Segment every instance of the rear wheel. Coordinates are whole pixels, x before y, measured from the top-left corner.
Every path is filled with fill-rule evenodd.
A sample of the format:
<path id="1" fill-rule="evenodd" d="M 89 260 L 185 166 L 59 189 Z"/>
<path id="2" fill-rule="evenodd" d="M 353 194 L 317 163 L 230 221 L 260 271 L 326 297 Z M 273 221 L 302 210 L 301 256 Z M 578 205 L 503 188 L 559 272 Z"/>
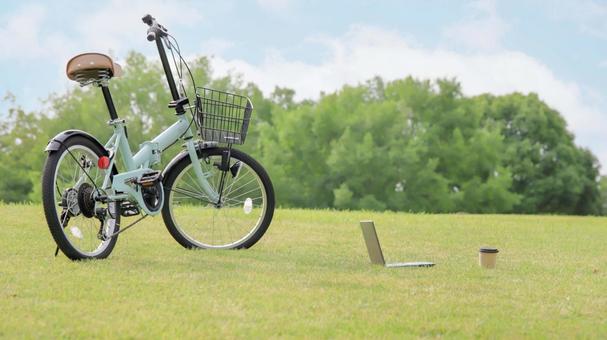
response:
<path id="1" fill-rule="evenodd" d="M 255 244 L 265 233 L 272 219 L 275 205 L 273 188 L 268 175 L 261 165 L 248 155 L 235 149 L 231 149 L 227 171 L 219 170 L 222 159 L 222 152 L 227 148 L 209 148 L 199 152 L 199 162 L 211 187 L 219 194 L 221 187 L 221 200 L 218 202 L 211 200 L 198 183 L 189 157 L 182 158 L 164 178 L 165 201 L 162 214 L 166 227 L 176 241 L 186 248 L 223 249 L 231 249 L 248 248 Z"/>
<path id="2" fill-rule="evenodd" d="M 94 199 L 99 193 L 98 187 L 102 187 L 105 171 L 97 167 L 97 160 L 104 154 L 100 146 L 88 139 L 80 136 L 75 136 L 67 139 L 57 151 L 50 152 L 44 166 L 42 180 L 42 197 L 45 215 L 52 236 L 60 249 L 67 257 L 73 260 L 106 258 L 112 252 L 117 240 L 117 236 L 107 240 L 100 239 L 98 235 L 102 232 L 108 235 L 118 230 L 120 217 L 115 203 L 101 203 Z"/>

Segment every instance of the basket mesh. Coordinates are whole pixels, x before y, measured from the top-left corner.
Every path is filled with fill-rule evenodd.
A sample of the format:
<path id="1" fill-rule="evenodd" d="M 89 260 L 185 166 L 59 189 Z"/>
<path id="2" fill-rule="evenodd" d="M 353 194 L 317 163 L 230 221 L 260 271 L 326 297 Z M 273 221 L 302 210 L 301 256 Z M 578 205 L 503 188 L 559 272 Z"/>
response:
<path id="1" fill-rule="evenodd" d="M 200 135 L 203 140 L 231 144 L 243 144 L 245 140 L 253 107 L 251 102 L 247 97 L 216 90 L 205 88 L 197 88 L 196 95 L 196 114 Z"/>

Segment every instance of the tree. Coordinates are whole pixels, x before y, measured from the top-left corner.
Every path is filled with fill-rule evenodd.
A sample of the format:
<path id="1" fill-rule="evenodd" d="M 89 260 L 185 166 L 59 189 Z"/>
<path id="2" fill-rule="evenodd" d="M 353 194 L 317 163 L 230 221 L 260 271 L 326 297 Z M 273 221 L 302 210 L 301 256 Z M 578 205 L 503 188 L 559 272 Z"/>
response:
<path id="1" fill-rule="evenodd" d="M 601 207 L 604 215 L 607 211 L 607 176 L 601 176 L 600 182 L 601 200 Z"/>
<path id="2" fill-rule="evenodd" d="M 515 208 L 515 212 L 533 213 L 601 214 L 598 175 L 599 164 L 595 157 L 588 151 L 574 145 L 573 135 L 566 129 L 566 122 L 558 112 L 550 108 L 534 94 L 527 95 L 513 94 L 508 96 L 494 97 L 486 95 L 478 99 L 488 103 L 487 117 L 500 123 L 502 127 L 502 133 L 508 146 L 507 153 L 513 179 L 513 191 L 523 197 Z"/>
<path id="3" fill-rule="evenodd" d="M 354 209 L 429 212 L 602 214 L 607 211 L 605 178 L 599 183 L 599 163 L 590 151 L 577 147 L 561 115 L 533 94 L 464 96 L 456 79 L 418 80 L 410 77 L 387 82 L 377 77 L 356 86 L 345 86 L 332 94 L 322 94 L 318 100 L 297 101 L 293 89 L 276 87 L 272 93 L 264 94 L 255 84 L 243 82 L 237 74 L 214 78 L 208 59 L 198 58 L 189 64 L 198 86 L 240 93 L 250 96 L 255 108 L 250 124 L 245 145 L 239 147 L 260 161 L 268 171 L 274 184 L 278 205 L 287 207 Z M 0 199 L 6 201 L 40 200 L 39 178 L 45 156 L 42 151 L 50 138 L 61 131 L 70 128 L 85 129 L 103 141 L 110 136 L 107 109 L 98 88 L 75 88 L 64 95 L 51 94 L 43 111 L 26 112 L 16 105 L 14 97 L 7 97 L 11 107 L 0 125 Z M 110 81 L 110 87 L 119 116 L 126 119 L 131 147 L 135 150 L 142 141 L 150 139 L 174 122 L 174 113 L 166 107 L 170 99 L 161 66 L 136 53 L 128 55 L 123 77 Z M 162 154 L 165 165 L 181 148 L 173 147 Z M 185 78 L 185 86 L 193 102 L 195 93 L 190 80 Z"/>
<path id="4" fill-rule="evenodd" d="M 7 115 L 7 119 L 0 124 L 0 172 L 2 176 L 0 180 L 0 201 L 11 202 L 19 202 L 28 201 L 32 192 L 38 191 L 35 186 L 38 182 L 40 172 L 39 167 L 43 163 L 40 155 L 33 152 L 39 144 L 38 140 L 43 122 L 36 114 L 27 112 L 15 104 L 15 97 L 9 94 L 4 98 L 10 106 Z"/>

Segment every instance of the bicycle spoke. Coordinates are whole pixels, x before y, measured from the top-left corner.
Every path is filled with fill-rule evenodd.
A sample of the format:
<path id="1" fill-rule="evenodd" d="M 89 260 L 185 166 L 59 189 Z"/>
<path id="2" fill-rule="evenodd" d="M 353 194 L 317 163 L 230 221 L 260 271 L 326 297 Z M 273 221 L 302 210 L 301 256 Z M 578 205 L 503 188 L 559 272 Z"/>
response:
<path id="1" fill-rule="evenodd" d="M 226 207 L 230 207 L 241 206 L 246 201 L 241 201 L 229 199 L 231 202 L 232 200 L 231 205 L 226 206 Z M 255 198 L 251 198 L 252 201 L 256 200 L 254 199 L 259 199 L 263 197 L 261 196 Z"/>
<path id="2" fill-rule="evenodd" d="M 230 190 L 231 192 L 231 189 L 238 181 L 244 177 L 246 177 L 246 174 L 242 176 L 240 176 L 228 186 L 228 188 L 224 190 Z M 254 181 L 256 179 L 253 174 L 252 176 Z M 248 174 L 250 174 L 249 172 Z"/>
<path id="3" fill-rule="evenodd" d="M 61 180 L 66 183 L 68 183 L 70 182 L 66 179 L 65 178 L 63 175 L 59 174 L 58 173 L 58 177 L 61 177 Z"/>
<path id="4" fill-rule="evenodd" d="M 72 183 L 75 183 L 78 177 L 79 169 L 79 167 L 75 167 L 74 172 L 74 177 L 73 175 Z"/>
<path id="5" fill-rule="evenodd" d="M 244 193 L 240 194 L 239 195 L 232 198 L 233 199 L 235 199 L 243 196 L 247 194 L 256 190 L 258 190 L 258 188 L 254 188 Z"/>
<path id="6" fill-rule="evenodd" d="M 186 197 L 202 201 L 213 204 L 215 203 L 208 200 L 206 196 L 198 196 L 197 193 L 192 192 L 188 190 L 181 188 L 175 188 L 175 187 L 171 189 L 171 191 L 179 193 L 185 195 Z"/>
<path id="7" fill-rule="evenodd" d="M 183 181 L 183 184 L 187 185 L 190 189 L 193 189 L 190 191 L 198 193 L 199 191 L 198 189 L 194 187 L 189 183 L 185 181 Z"/>
<path id="8" fill-rule="evenodd" d="M 203 190 L 201 186 L 200 185 L 196 179 L 195 181 L 189 173 L 187 173 L 188 177 L 192 180 L 193 184 L 202 192 L 203 192 Z"/>

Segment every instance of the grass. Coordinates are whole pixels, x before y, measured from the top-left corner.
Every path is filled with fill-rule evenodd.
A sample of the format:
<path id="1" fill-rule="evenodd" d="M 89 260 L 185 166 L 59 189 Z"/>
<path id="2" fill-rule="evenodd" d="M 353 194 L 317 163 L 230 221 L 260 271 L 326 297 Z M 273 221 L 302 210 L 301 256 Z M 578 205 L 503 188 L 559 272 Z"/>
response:
<path id="1" fill-rule="evenodd" d="M 477 215 L 416 215 L 412 214 L 291 210 L 278 210 L 267 234 L 254 248 L 244 251 L 185 251 L 170 237 L 160 218 L 149 219 L 122 235 L 110 259 L 101 261 L 71 262 L 63 256 L 53 257 L 54 246 L 39 205 L 0 205 L 0 338 L 46 338 L 117 337 L 121 338 L 172 337 L 298 337 L 315 338 L 410 337 L 607 338 L 607 219 L 590 217 Z M 370 265 L 358 225 L 359 219 L 374 219 L 388 261 L 429 260 L 437 263 L 436 267 L 388 269 Z M 478 267 L 477 250 L 482 244 L 500 248 L 497 270 L 484 270 Z"/>

